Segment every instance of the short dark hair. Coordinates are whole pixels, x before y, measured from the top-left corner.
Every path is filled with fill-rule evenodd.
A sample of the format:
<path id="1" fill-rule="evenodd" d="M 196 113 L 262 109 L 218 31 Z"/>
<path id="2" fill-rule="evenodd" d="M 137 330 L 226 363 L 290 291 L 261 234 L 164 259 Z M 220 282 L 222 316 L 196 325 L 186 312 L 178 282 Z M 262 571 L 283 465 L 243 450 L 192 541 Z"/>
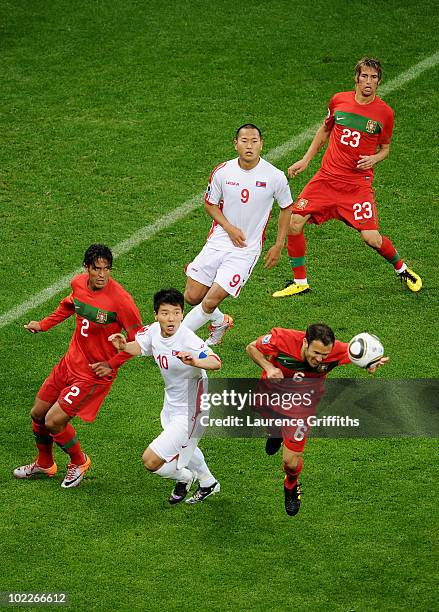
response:
<path id="1" fill-rule="evenodd" d="M 168 288 L 166 289 L 162 289 L 155 293 L 153 299 L 154 311 L 156 315 L 161 305 L 165 304 L 169 304 L 175 306 L 180 306 L 183 312 L 184 308 L 184 297 L 182 293 L 178 290 L 174 288 Z"/>
<path id="2" fill-rule="evenodd" d="M 112 268 L 113 255 L 109 247 L 102 244 L 93 244 L 89 246 L 84 255 L 83 264 L 84 266 L 88 267 L 95 264 L 98 259 L 103 259 L 107 261 L 109 265 L 109 268 Z"/>
<path id="3" fill-rule="evenodd" d="M 319 323 L 315 324 L 310 324 L 307 328 L 305 333 L 305 337 L 309 345 L 312 341 L 317 340 L 321 342 L 325 346 L 333 345 L 335 342 L 335 337 L 334 333 L 331 328 L 327 325 L 323 323 Z"/>
<path id="4" fill-rule="evenodd" d="M 355 80 L 357 81 L 361 72 L 363 66 L 376 70 L 378 74 L 378 80 L 381 81 L 382 73 L 382 69 L 381 64 L 379 60 L 375 58 L 363 57 L 357 63 L 355 67 Z"/>
<path id="5" fill-rule="evenodd" d="M 255 125 L 251 123 L 247 123 L 240 126 L 237 130 L 235 135 L 235 139 L 237 139 L 241 130 L 244 129 L 254 129 L 258 132 L 261 139 L 262 139 L 262 134 L 260 129 Z"/>

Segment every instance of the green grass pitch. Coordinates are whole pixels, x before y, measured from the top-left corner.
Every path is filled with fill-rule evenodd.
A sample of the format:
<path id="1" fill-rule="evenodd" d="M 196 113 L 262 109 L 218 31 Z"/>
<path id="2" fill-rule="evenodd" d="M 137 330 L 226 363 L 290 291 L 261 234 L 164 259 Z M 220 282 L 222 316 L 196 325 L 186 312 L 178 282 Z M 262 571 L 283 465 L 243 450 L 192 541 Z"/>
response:
<path id="1" fill-rule="evenodd" d="M 79 266 L 84 250 L 92 241 L 116 244 L 202 191 L 214 165 L 233 156 L 231 142 L 236 127 L 250 120 L 263 128 L 267 152 L 323 118 L 331 94 L 352 87 L 352 66 L 364 53 L 378 56 L 384 65 L 384 83 L 436 51 L 437 13 L 434 1 L 290 2 L 286 0 L 235 2 L 136 0 L 80 1 L 5 0 L 0 7 L 1 60 L 0 159 L 0 301 L 3 314 Z M 23 482 L 12 479 L 12 468 L 31 460 L 34 452 L 29 413 L 38 386 L 68 347 L 73 320 L 36 337 L 24 332 L 22 324 L 50 313 L 67 290 L 0 330 L 2 408 L 1 412 L 0 489 L 1 592 L 67 592 L 74 610 L 348 611 L 433 610 L 437 499 L 434 494 L 436 447 L 433 439 L 311 440 L 305 451 L 303 505 L 298 517 L 288 518 L 283 509 L 282 476 L 279 457 L 265 457 L 262 440 L 205 440 L 201 445 L 222 486 L 221 494 L 196 507 L 167 507 L 166 500 L 171 484 L 144 472 L 139 457 L 158 431 L 163 388 L 158 370 L 144 359 L 129 363 L 122 370 L 94 425 L 76 424 L 83 447 L 92 456 L 93 468 L 79 489 L 66 492 L 59 487 L 61 476 L 49 481 Z M 434 191 L 436 66 L 385 96 L 397 114 L 390 158 L 378 168 L 375 184 L 382 232 L 391 237 L 403 258 L 424 278 L 425 289 L 416 296 L 400 287 L 390 266 L 363 245 L 356 233 L 337 223 L 308 228 L 308 263 L 313 292 L 295 301 L 270 298 L 289 275 L 286 254 L 276 269 L 266 272 L 260 263 L 238 300 L 226 303 L 237 324 L 220 349 L 224 377 L 256 377 L 259 371 L 245 356 L 244 345 L 276 325 L 302 328 L 312 321 L 325 320 L 342 340 L 363 329 L 379 334 L 392 361 L 377 376 L 393 378 L 438 377 L 436 244 L 438 195 Z M 210 224 L 201 208 L 115 261 L 114 276 L 134 295 L 146 323 L 152 319 L 151 296 L 160 286 L 184 286 L 183 266 L 200 250 Z M 275 161 L 284 170 L 304 153 L 307 144 Z M 318 159 L 291 186 L 296 195 L 318 166 Z M 336 376 L 365 376 L 352 366 L 336 372 Z M 61 473 L 67 460 L 56 450 Z M 275 236 L 275 222 L 271 220 L 268 242 Z"/>

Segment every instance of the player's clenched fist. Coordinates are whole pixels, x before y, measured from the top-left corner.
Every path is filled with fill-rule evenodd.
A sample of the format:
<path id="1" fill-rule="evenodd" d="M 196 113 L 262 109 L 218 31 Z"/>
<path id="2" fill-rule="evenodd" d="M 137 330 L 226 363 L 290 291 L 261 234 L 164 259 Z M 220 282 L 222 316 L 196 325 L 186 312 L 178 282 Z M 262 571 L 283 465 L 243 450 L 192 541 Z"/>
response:
<path id="1" fill-rule="evenodd" d="M 113 345 L 117 350 L 121 351 L 125 350 L 127 342 L 125 336 L 120 333 L 116 333 L 109 336 L 108 339 Z"/>
<path id="2" fill-rule="evenodd" d="M 192 354 L 189 352 L 184 351 L 180 351 L 176 356 L 177 356 L 177 358 L 181 360 L 185 365 L 194 366 L 196 361 Z"/>

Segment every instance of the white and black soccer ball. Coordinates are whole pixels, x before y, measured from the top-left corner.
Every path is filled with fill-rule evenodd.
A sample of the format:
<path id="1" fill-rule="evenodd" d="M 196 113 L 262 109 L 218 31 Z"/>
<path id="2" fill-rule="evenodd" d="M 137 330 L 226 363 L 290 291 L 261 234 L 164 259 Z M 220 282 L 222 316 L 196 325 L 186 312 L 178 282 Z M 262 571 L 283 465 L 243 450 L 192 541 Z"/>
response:
<path id="1" fill-rule="evenodd" d="M 384 348 L 379 338 L 371 333 L 363 332 L 354 336 L 349 343 L 348 350 L 351 362 L 361 368 L 368 368 L 383 357 L 384 353 Z"/>

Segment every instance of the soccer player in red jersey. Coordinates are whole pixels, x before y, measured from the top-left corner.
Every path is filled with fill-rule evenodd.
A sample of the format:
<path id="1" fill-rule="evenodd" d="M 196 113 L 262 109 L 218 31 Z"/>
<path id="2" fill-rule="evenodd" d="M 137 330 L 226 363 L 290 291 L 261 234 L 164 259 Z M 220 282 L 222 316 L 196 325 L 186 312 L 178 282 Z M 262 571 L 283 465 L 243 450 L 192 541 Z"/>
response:
<path id="1" fill-rule="evenodd" d="M 90 458 L 82 451 L 76 432 L 70 422 L 75 415 L 88 422 L 94 421 L 101 406 L 112 385 L 118 369 L 130 356 L 125 353 L 119 353 L 108 340 L 108 336 L 124 329 L 129 340 L 133 340 L 136 332 L 142 327 L 140 314 L 130 294 L 111 278 L 112 251 L 102 244 L 92 244 L 85 253 L 83 264 L 86 272 L 76 276 L 71 281 L 72 293 L 62 300 L 54 312 L 40 321 L 31 321 L 23 327 L 32 333 L 44 332 L 76 313 L 76 327 L 68 351 L 54 368 L 37 393 L 31 413 L 33 431 L 38 453 L 35 461 L 31 464 L 16 468 L 13 475 L 17 478 L 31 478 L 35 476 L 55 476 L 57 469 L 53 454 L 53 440 L 69 455 L 70 460 L 65 477 L 61 485 L 64 489 L 78 486 L 91 464 Z"/>
<path id="2" fill-rule="evenodd" d="M 319 378 L 323 384 L 327 375 L 337 366 L 349 364 L 348 343 L 337 341 L 331 328 L 324 324 L 310 324 L 305 332 L 291 329 L 275 328 L 268 334 L 259 338 L 247 346 L 246 350 L 251 359 L 262 368 L 262 379 L 276 379 L 291 378 L 298 383 L 315 379 L 317 390 Z M 308 426 L 297 426 L 296 432 L 282 430 L 283 438 L 268 438 L 266 445 L 266 452 L 271 455 L 277 452 L 283 443 L 283 469 L 285 473 L 284 488 L 286 513 L 292 516 L 299 512 L 301 491 L 298 478 L 303 466 L 302 454 L 306 443 Z M 373 374 L 377 368 L 388 361 L 388 357 L 383 357 L 367 370 Z M 318 398 L 313 407 L 318 403 Z"/>
<path id="3" fill-rule="evenodd" d="M 375 165 L 385 159 L 389 154 L 394 121 L 394 111 L 376 94 L 382 73 L 381 65 L 376 59 L 362 58 L 355 67 L 355 90 L 335 94 L 330 101 L 327 118 L 317 132 L 305 156 L 288 168 L 288 175 L 292 178 L 305 170 L 309 163 L 329 140 L 328 146 L 318 171 L 305 187 L 295 203 L 289 229 L 287 248 L 294 276 L 284 289 L 273 293 L 274 298 L 300 294 L 309 291 L 305 264 L 306 258 L 305 223 L 321 224 L 331 219 L 337 219 L 360 232 L 362 238 L 366 244 L 374 249 L 393 266 L 400 279 L 411 291 L 416 292 L 422 288 L 422 279 L 404 263 L 389 238 L 380 234 L 378 230 L 378 219 L 374 191 L 372 187 Z"/>

